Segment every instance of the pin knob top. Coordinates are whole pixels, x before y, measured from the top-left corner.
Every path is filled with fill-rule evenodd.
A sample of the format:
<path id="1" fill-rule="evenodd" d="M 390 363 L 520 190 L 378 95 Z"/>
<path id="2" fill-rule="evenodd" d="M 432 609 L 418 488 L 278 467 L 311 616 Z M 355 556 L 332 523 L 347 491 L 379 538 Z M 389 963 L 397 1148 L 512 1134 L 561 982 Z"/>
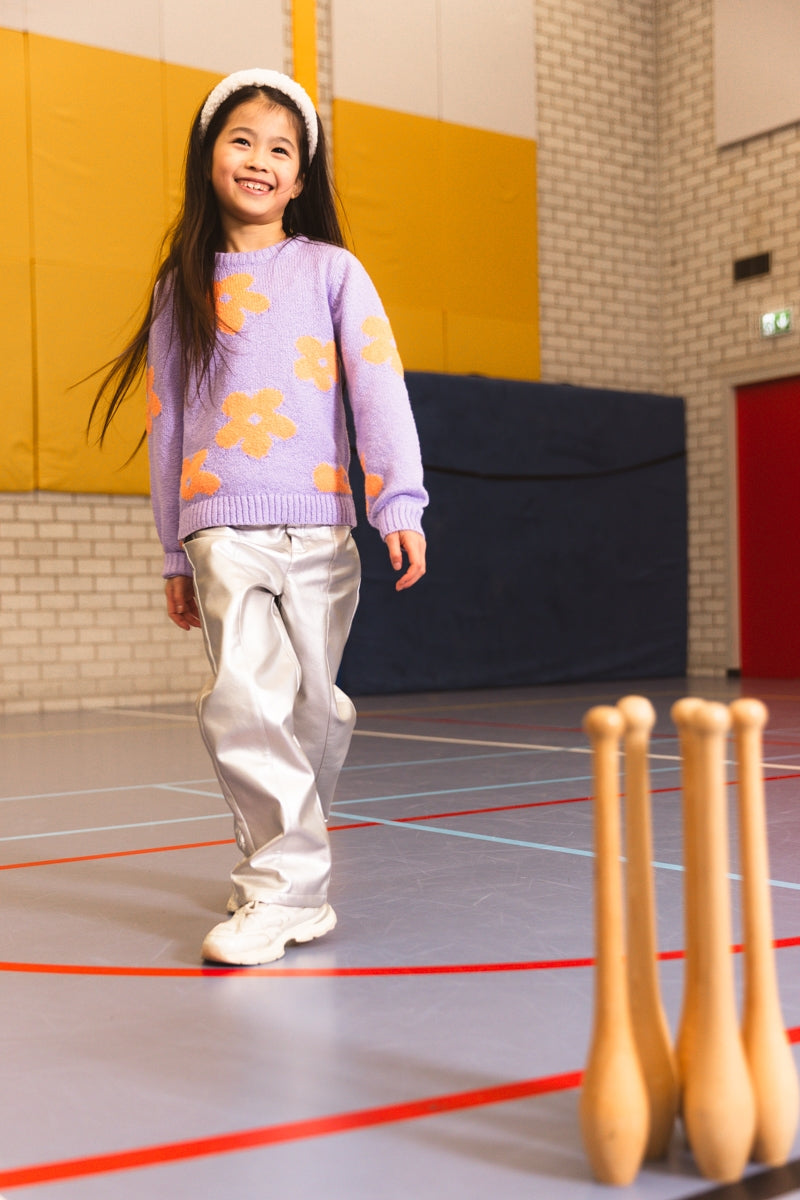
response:
<path id="1" fill-rule="evenodd" d="M 583 727 L 586 733 L 595 737 L 620 737 L 624 729 L 624 718 L 616 707 L 607 705 L 600 705 L 594 707 L 587 712 L 583 721 Z"/>
<path id="2" fill-rule="evenodd" d="M 628 731 L 637 731 L 647 732 L 651 730 L 655 723 L 656 715 L 652 704 L 647 698 L 637 695 L 628 695 L 618 701 L 617 707 L 622 714 Z"/>
<path id="3" fill-rule="evenodd" d="M 731 725 L 731 716 L 728 708 L 724 703 L 712 702 L 702 702 L 693 712 L 690 717 L 690 724 L 697 732 L 710 734 L 727 732 Z"/>
<path id="4" fill-rule="evenodd" d="M 768 719 L 768 711 L 765 705 L 757 699 L 751 698 L 739 698 L 730 705 L 730 712 L 734 728 L 738 730 L 750 728 L 759 729 L 763 728 Z"/>

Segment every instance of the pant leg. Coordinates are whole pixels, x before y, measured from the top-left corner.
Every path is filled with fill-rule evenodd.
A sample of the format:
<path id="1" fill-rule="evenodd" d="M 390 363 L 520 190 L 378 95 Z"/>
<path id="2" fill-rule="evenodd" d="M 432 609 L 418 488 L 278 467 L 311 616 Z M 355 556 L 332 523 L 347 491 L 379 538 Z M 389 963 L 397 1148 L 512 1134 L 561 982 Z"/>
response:
<path id="1" fill-rule="evenodd" d="M 298 659 L 300 670 L 300 687 L 295 708 L 295 733 L 314 770 L 318 794 L 327 821 L 337 781 L 346 757 L 356 719 L 355 709 L 350 699 L 335 682 L 357 605 L 360 567 L 357 549 L 349 527 L 308 526 L 288 529 L 294 548 L 291 567 L 286 575 L 280 603 L 284 624 Z"/>
<path id="2" fill-rule="evenodd" d="M 357 563 L 342 530 L 304 546 L 284 528 L 203 530 L 186 544 L 192 564 L 212 677 L 198 699 L 199 725 L 233 815 L 237 840 L 244 857 L 232 874 L 238 898 L 315 907 L 325 902 L 330 872 L 330 849 L 316 777 L 326 768 L 327 751 L 312 740 L 320 732 L 324 702 L 312 696 L 310 678 L 304 690 L 301 660 L 310 673 L 333 628 L 342 624 L 335 615 L 344 611 L 348 630 L 358 584 Z M 294 626 L 295 646 L 284 616 L 289 578 L 289 608 L 308 611 Z M 302 740 L 320 761 L 312 766 Z M 318 594 L 327 587 L 330 596 Z"/>

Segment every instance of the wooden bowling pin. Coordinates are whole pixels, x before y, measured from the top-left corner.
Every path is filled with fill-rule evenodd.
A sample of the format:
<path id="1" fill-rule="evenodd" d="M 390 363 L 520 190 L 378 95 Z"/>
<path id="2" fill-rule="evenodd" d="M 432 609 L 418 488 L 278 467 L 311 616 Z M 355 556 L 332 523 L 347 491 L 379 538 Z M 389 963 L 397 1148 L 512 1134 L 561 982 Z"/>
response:
<path id="1" fill-rule="evenodd" d="M 623 719 L 616 708 L 598 705 L 587 713 L 583 725 L 591 741 L 593 756 L 595 828 L 595 975 L 594 1022 L 580 1100 L 580 1120 L 584 1148 L 597 1181 L 624 1187 L 634 1179 L 644 1155 L 649 1127 L 648 1099 L 632 1028 L 626 974 L 618 772 Z"/>
<path id="2" fill-rule="evenodd" d="M 678 1076 L 669 1030 L 661 1001 L 657 964 L 657 945 L 652 860 L 652 843 L 648 754 L 650 735 L 656 718 L 651 702 L 640 696 L 625 696 L 617 706 L 626 724 L 624 729 L 627 935 L 629 996 L 634 1034 L 649 1099 L 650 1126 L 645 1158 L 663 1158 L 669 1146 L 678 1106 Z"/>
<path id="3" fill-rule="evenodd" d="M 730 705 L 738 767 L 738 788 L 745 966 L 742 1035 L 754 1090 L 756 1107 L 756 1128 L 753 1156 L 759 1161 L 772 1165 L 781 1165 L 788 1159 L 797 1127 L 800 1104 L 797 1073 L 781 1013 L 774 956 L 763 779 L 761 761 L 762 733 L 768 713 L 761 701 L 742 698 Z"/>
<path id="4" fill-rule="evenodd" d="M 684 995 L 675 1046 L 675 1054 L 680 1090 L 679 1106 L 682 1107 L 682 1097 L 685 1087 L 688 1062 L 691 1056 L 696 1024 L 696 1002 L 697 998 L 695 933 L 697 926 L 697 906 L 695 896 L 697 872 L 693 852 L 694 843 L 688 832 L 694 827 L 697 790 L 697 737 L 692 724 L 693 716 L 703 701 L 696 697 L 686 697 L 676 702 L 671 708 L 671 717 L 678 731 L 681 755 L 682 795 L 682 819 L 684 835 Z"/>
<path id="5" fill-rule="evenodd" d="M 751 1153 L 755 1129 L 755 1101 L 738 1021 L 731 949 L 731 923 L 725 766 L 726 735 L 731 721 L 726 705 L 705 702 L 691 715 L 691 725 L 697 736 L 697 781 L 692 827 L 688 830 L 694 874 L 694 947 L 696 962 L 693 983 L 698 992 L 692 1003 L 695 1016 L 691 1053 L 687 1060 L 683 1109 L 684 1122 L 691 1149 L 702 1175 L 720 1182 L 738 1181 Z"/>

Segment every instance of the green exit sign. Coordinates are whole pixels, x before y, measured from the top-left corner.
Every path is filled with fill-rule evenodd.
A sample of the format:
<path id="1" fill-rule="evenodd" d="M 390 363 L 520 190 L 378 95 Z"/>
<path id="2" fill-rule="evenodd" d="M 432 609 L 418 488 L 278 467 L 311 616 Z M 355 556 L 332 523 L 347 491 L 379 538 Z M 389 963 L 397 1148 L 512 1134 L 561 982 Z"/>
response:
<path id="1" fill-rule="evenodd" d="M 790 332 L 792 328 L 792 309 L 787 308 L 762 314 L 760 320 L 762 337 L 770 337 L 782 335 Z"/>

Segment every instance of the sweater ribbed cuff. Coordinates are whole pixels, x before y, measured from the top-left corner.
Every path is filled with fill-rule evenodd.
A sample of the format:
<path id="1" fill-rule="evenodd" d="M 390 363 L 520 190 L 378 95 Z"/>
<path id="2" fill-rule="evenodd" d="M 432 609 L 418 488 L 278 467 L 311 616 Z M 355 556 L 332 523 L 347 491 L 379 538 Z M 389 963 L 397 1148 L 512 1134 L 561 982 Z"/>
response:
<path id="1" fill-rule="evenodd" d="M 163 577 L 166 578 L 179 575 L 192 576 L 192 570 L 184 551 L 165 553 L 164 560 Z"/>
<path id="2" fill-rule="evenodd" d="M 422 510 L 419 505 L 407 502 L 392 504 L 377 515 L 376 526 L 381 537 L 383 539 L 390 533 L 405 530 L 415 531 L 424 537 L 422 526 Z"/>

